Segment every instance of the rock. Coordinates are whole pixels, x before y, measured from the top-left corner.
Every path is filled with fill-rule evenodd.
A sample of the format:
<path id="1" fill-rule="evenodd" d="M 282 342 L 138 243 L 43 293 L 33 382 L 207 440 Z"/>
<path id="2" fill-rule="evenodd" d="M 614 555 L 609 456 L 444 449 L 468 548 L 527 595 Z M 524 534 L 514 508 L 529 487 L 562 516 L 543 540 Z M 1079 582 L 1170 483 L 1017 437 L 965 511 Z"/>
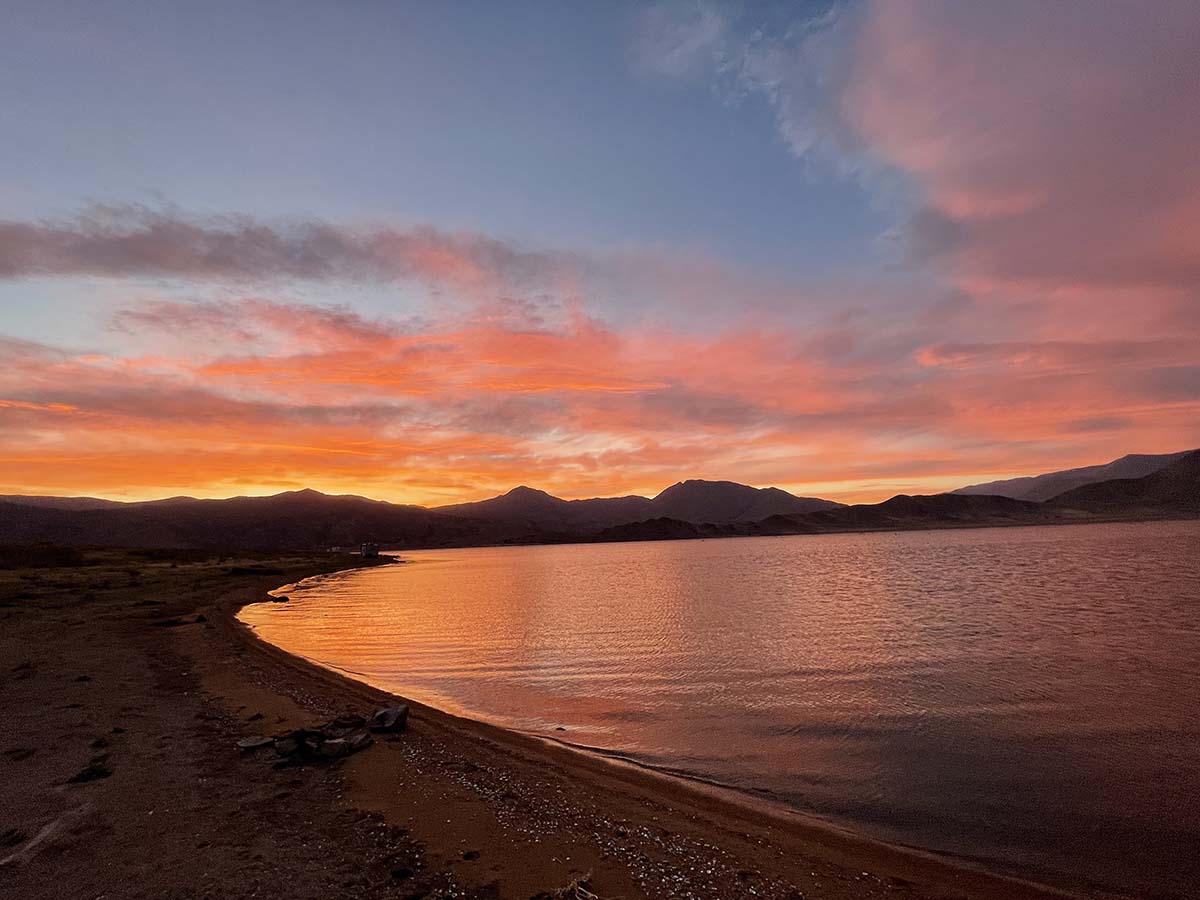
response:
<path id="1" fill-rule="evenodd" d="M 248 737 L 237 741 L 238 748 L 244 751 L 254 751 L 274 744 L 274 738 L 270 737 Z"/>
<path id="2" fill-rule="evenodd" d="M 370 746 L 374 741 L 366 731 L 357 731 L 342 737 L 325 740 L 319 747 L 319 754 L 325 758 L 334 759 L 349 755 Z"/>
<path id="3" fill-rule="evenodd" d="M 355 714 L 346 714 L 338 717 L 321 726 L 320 731 L 330 738 L 341 738 L 351 732 L 363 729 L 366 725 L 366 721 L 363 716 Z"/>
<path id="4" fill-rule="evenodd" d="M 323 741 L 316 749 L 321 756 L 327 759 L 334 759 L 349 755 L 352 751 L 350 744 L 345 738 L 334 738 Z"/>
<path id="5" fill-rule="evenodd" d="M 285 595 L 271 595 L 269 598 L 270 602 L 279 603 L 286 603 L 290 602 L 290 598 Z"/>
<path id="6" fill-rule="evenodd" d="M 276 769 L 311 762 L 327 762 L 344 757 L 369 747 L 374 741 L 364 728 L 365 720 L 360 716 L 341 716 L 316 729 L 308 728 L 294 730 L 272 738 L 248 739 L 239 742 L 239 747 L 248 742 L 255 748 L 271 743 L 280 759 L 275 763 Z"/>
<path id="7" fill-rule="evenodd" d="M 284 757 L 294 756 L 299 754 L 303 745 L 301 739 L 296 737 L 294 733 L 281 737 L 277 737 L 272 740 L 273 745 L 276 752 L 279 756 Z"/>
<path id="8" fill-rule="evenodd" d="M 281 757 L 275 767 L 297 766 L 307 762 L 330 762 L 366 749 L 375 742 L 362 726 L 362 716 L 341 716 L 341 723 L 336 719 L 318 728 L 298 728 L 294 731 L 268 739 L 275 747 L 276 754 Z M 355 724 L 359 722 L 359 728 L 343 727 Z"/>
<path id="9" fill-rule="evenodd" d="M 369 730 L 377 732 L 390 732 L 401 731 L 406 728 L 408 713 L 408 704 L 401 704 L 394 707 L 379 709 L 372 715 L 367 724 Z"/>
<path id="10" fill-rule="evenodd" d="M 324 734 L 319 731 L 304 729 L 301 741 L 302 745 L 302 752 L 310 756 L 319 755 L 321 747 L 328 739 Z"/>
<path id="11" fill-rule="evenodd" d="M 69 778 L 67 782 L 72 784 L 83 783 L 107 778 L 112 775 L 112 771 L 100 762 L 93 762 L 75 775 Z"/>

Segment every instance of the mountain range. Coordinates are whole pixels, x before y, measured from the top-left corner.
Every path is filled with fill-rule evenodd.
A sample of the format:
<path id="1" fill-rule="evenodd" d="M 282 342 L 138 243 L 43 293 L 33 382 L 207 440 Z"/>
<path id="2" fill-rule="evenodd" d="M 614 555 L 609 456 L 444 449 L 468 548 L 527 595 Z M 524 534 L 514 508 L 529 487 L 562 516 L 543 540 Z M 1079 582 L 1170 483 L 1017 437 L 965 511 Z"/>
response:
<path id="1" fill-rule="evenodd" d="M 539 490 L 522 486 L 489 500 L 438 507 L 432 511 L 444 514 L 489 520 L 514 520 L 535 523 L 542 527 L 600 528 L 657 518 L 668 518 L 699 524 L 705 523 L 724 524 L 758 521 L 775 514 L 800 514 L 842 506 L 834 501 L 795 496 L 778 488 L 755 488 L 727 481 L 690 480 L 676 483 L 652 498 L 630 496 L 566 501 Z"/>
<path id="2" fill-rule="evenodd" d="M 1184 451 L 1170 454 L 1129 454 L 1106 464 L 1070 469 L 1028 477 L 1022 477 L 967 486 L 952 492 L 957 494 L 994 495 L 1038 502 L 1046 501 L 1066 491 L 1089 484 L 1117 479 L 1137 479 L 1156 472 L 1193 451 Z"/>
<path id="3" fill-rule="evenodd" d="M 1112 463 L 1024 479 L 996 483 L 998 492 L 987 493 L 980 484 L 949 493 L 925 496 L 898 495 L 880 503 L 849 506 L 815 498 L 798 497 L 776 488 L 755 488 L 730 482 L 693 480 L 677 483 L 652 498 L 636 496 L 567 501 L 525 486 L 488 500 L 429 509 L 346 495 L 328 495 L 308 489 L 270 496 L 207 500 L 182 497 L 131 503 L 80 497 L 0 496 L 0 544 L 50 543 L 73 546 L 100 545 L 149 548 L 298 549 L 353 546 L 367 539 L 395 549 L 521 543 L 636 540 L 1055 523 L 1104 519 L 1200 516 L 1200 450 L 1179 454 L 1125 457 Z M 1028 492 L 1033 482 L 1040 493 L 1047 484 L 1066 483 L 1072 486 L 1041 501 L 1004 494 L 998 490 Z M 1141 477 L 1095 477 L 1148 469 Z"/>

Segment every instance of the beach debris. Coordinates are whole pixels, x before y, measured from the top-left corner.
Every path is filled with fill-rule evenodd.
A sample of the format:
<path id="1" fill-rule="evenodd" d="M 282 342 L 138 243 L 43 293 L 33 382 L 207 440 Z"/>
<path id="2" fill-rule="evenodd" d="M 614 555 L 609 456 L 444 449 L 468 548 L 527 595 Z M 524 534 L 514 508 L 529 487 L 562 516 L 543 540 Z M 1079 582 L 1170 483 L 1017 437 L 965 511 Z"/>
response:
<path id="1" fill-rule="evenodd" d="M 591 873 L 589 872 L 581 877 L 574 879 L 563 886 L 551 891 L 543 891 L 533 896 L 530 900 L 606 900 L 590 890 L 590 883 Z"/>
<path id="2" fill-rule="evenodd" d="M 239 740 L 237 743 L 238 748 L 245 751 L 253 751 L 271 745 L 275 742 L 273 737 L 250 737 Z"/>
<path id="3" fill-rule="evenodd" d="M 271 746 L 280 758 L 275 764 L 276 768 L 282 768 L 309 763 L 327 762 L 342 758 L 367 748 L 374 742 L 366 727 L 366 719 L 360 715 L 341 715 L 318 727 L 295 729 L 272 736 L 242 738 L 237 743 L 238 748 L 246 752 L 253 752 Z"/>
<path id="4" fill-rule="evenodd" d="M 247 605 L 259 603 L 286 603 L 290 602 L 290 597 L 286 595 L 276 595 L 268 593 L 264 593 L 261 597 L 247 601 Z"/>
<path id="5" fill-rule="evenodd" d="M 367 724 L 368 729 L 375 732 L 392 732 L 403 731 L 406 727 L 409 708 L 407 704 L 400 704 L 393 707 L 379 709 L 374 712 Z"/>
<path id="6" fill-rule="evenodd" d="M 351 732 L 362 729 L 367 726 L 367 721 L 363 716 L 356 714 L 344 714 L 329 721 L 322 727 L 323 731 L 333 737 L 339 737 Z"/>

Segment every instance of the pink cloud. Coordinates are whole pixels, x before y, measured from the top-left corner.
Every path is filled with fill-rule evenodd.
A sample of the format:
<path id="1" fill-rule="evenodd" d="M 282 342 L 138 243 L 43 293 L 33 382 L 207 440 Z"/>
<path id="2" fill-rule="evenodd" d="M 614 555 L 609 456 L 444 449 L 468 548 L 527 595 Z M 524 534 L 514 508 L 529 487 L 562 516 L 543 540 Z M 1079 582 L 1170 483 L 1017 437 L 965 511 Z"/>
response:
<path id="1" fill-rule="evenodd" d="M 926 210 L 912 223 L 916 247 L 942 257 L 966 275 L 1011 281 L 1194 286 L 1200 276 L 1200 117 L 1196 87 L 1200 82 L 1200 7 L 1186 0 L 1166 0 L 1155 4 L 1021 1 L 991 4 L 932 0 L 875 0 L 862 14 L 837 104 L 841 118 L 869 152 L 914 179 Z"/>

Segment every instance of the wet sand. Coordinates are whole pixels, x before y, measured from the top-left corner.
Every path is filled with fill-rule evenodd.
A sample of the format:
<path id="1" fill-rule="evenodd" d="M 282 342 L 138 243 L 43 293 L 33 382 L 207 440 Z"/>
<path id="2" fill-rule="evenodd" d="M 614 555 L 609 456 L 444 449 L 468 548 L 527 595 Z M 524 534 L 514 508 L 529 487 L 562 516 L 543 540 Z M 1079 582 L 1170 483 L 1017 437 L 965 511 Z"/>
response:
<path id="1" fill-rule="evenodd" d="M 260 641 L 235 618 L 238 609 L 280 585 L 358 563 L 354 559 L 321 554 L 219 560 L 200 554 L 143 554 L 96 551 L 84 554 L 92 564 L 0 570 L 0 894 L 6 897 L 290 897 L 665 898 L 978 898 L 1020 900 L 1063 895 L 913 852 L 873 843 L 804 818 L 414 704 L 408 729 L 334 764 L 276 769 L 271 749 L 246 754 L 235 747 L 239 738 L 273 734 L 396 701 L 387 694 L 284 653 Z"/>

